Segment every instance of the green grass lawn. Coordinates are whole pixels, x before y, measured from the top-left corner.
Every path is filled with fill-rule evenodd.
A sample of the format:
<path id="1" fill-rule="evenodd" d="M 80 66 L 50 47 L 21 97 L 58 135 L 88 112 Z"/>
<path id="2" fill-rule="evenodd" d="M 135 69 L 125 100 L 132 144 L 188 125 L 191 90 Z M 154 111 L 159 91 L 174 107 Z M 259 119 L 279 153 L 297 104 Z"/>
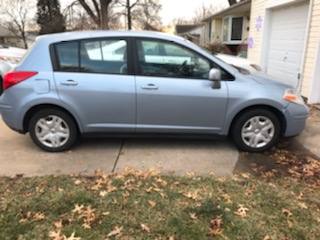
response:
<path id="1" fill-rule="evenodd" d="M 308 183 L 289 177 L 274 178 L 270 179 L 243 174 L 231 179 L 219 179 L 212 177 L 185 177 L 161 176 L 151 172 L 144 173 L 133 171 L 129 171 L 122 175 L 106 175 L 98 173 L 92 178 L 64 176 L 60 177 L 19 178 L 0 178 L 0 240 L 11 239 L 52 239 L 56 240 L 77 239 L 179 239 L 183 240 L 210 239 L 244 239 L 263 240 L 320 239 L 320 193 L 318 185 Z"/>

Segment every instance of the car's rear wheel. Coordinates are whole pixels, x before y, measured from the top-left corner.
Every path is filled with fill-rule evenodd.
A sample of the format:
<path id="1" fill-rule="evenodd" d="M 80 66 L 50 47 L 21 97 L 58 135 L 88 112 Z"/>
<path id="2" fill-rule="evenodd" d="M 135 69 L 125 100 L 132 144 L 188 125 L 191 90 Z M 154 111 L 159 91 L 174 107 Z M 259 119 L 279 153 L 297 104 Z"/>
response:
<path id="1" fill-rule="evenodd" d="M 276 145 L 279 140 L 281 131 L 281 125 L 279 120 L 277 116 L 273 112 L 266 109 L 253 109 L 245 112 L 240 115 L 235 121 L 232 128 L 232 136 L 236 144 L 240 150 L 250 152 L 259 152 L 267 150 L 271 148 Z"/>
<path id="2" fill-rule="evenodd" d="M 78 133 L 77 129 L 76 124 L 71 116 L 63 111 L 55 109 L 44 109 L 35 113 L 30 120 L 29 125 L 29 132 L 31 137 L 35 144 L 41 148 L 46 151 L 53 152 L 60 152 L 65 151 L 71 148 L 75 143 L 77 139 Z"/>

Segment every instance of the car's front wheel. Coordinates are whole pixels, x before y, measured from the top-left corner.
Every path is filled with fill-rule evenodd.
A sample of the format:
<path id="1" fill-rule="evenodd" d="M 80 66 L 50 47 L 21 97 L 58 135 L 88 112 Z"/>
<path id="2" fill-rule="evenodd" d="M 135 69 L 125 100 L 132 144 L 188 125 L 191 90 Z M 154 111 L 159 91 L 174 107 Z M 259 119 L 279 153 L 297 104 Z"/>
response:
<path id="1" fill-rule="evenodd" d="M 259 152 L 267 150 L 273 147 L 278 141 L 280 137 L 281 129 L 281 125 L 279 120 L 277 116 L 273 112 L 266 109 L 253 109 L 245 112 L 240 115 L 235 121 L 232 128 L 232 136 L 236 144 L 240 150 L 250 152 Z"/>
<path id="2" fill-rule="evenodd" d="M 74 121 L 71 116 L 63 111 L 56 109 L 44 109 L 35 113 L 30 120 L 29 125 L 29 132 L 31 137 L 35 144 L 41 148 L 46 151 L 53 152 L 60 152 L 65 151 L 69 149 L 73 146 L 77 139 L 78 133 L 76 125 Z"/>

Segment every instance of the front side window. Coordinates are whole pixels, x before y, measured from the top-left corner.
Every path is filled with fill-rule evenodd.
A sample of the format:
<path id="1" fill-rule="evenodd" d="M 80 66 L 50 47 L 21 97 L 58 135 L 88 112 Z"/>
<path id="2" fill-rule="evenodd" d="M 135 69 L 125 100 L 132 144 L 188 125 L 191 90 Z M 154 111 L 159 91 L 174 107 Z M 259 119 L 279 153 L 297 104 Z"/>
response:
<path id="1" fill-rule="evenodd" d="M 139 66 L 140 74 L 147 76 L 172 77 L 182 78 L 185 77 L 203 79 L 208 79 L 208 75 L 210 70 L 210 63 L 208 60 L 194 52 L 176 44 L 170 42 L 151 40 L 138 40 L 138 50 Z"/>
<path id="2" fill-rule="evenodd" d="M 79 69 L 79 55 L 78 46 L 79 46 L 78 42 L 63 42 L 65 43 L 60 43 L 55 45 L 56 54 L 57 60 L 57 68 L 61 71 L 69 71 L 71 72 L 80 70 Z"/>
<path id="3" fill-rule="evenodd" d="M 81 55 L 80 62 L 80 66 L 81 72 L 95 73 L 116 74 L 127 74 L 128 67 L 127 66 L 127 42 L 124 40 L 86 40 L 81 42 L 80 51 Z"/>

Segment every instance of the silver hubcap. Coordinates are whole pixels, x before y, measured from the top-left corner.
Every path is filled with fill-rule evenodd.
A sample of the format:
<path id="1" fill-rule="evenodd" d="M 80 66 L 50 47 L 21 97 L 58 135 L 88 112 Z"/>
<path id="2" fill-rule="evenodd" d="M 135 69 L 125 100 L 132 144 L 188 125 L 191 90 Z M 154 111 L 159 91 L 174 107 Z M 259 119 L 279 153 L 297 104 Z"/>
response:
<path id="1" fill-rule="evenodd" d="M 48 147 L 53 148 L 57 148 L 63 146 L 69 139 L 70 135 L 70 131 L 69 127 L 65 121 L 61 118 L 57 116 L 53 115 L 51 115 L 44 118 L 39 119 L 37 123 L 36 122 L 35 130 L 36 136 L 41 143 L 42 144 Z"/>
<path id="2" fill-rule="evenodd" d="M 244 125 L 241 133 L 242 139 L 247 146 L 254 148 L 260 148 L 264 147 L 269 144 L 272 140 L 274 136 L 275 132 L 275 127 L 273 123 L 269 118 L 262 116 L 257 116 L 248 120 Z"/>

